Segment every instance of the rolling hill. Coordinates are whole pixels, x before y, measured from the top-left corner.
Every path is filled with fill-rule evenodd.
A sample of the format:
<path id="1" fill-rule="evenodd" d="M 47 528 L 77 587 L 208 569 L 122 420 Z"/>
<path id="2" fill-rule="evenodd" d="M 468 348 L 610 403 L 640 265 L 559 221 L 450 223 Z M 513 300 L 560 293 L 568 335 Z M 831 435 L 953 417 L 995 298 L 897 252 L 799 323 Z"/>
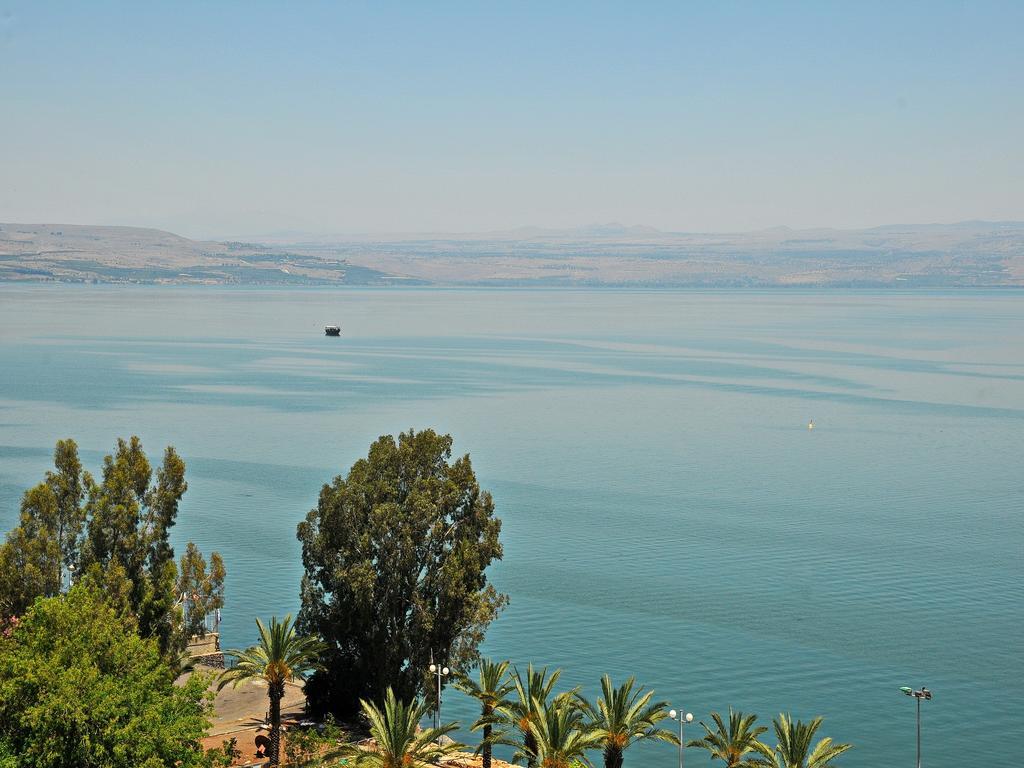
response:
<path id="1" fill-rule="evenodd" d="M 892 225 L 856 230 L 775 228 L 747 233 L 671 233 L 647 227 L 604 224 L 579 229 L 555 230 L 530 227 L 491 233 L 331 236 L 291 233 L 257 242 L 192 240 L 156 229 L 52 224 L 0 224 L 0 281 L 32 281 L 319 285 L 400 285 L 404 284 L 676 287 L 864 286 L 869 287 L 1024 287 L 1024 223 L 970 221 L 953 224 Z"/>

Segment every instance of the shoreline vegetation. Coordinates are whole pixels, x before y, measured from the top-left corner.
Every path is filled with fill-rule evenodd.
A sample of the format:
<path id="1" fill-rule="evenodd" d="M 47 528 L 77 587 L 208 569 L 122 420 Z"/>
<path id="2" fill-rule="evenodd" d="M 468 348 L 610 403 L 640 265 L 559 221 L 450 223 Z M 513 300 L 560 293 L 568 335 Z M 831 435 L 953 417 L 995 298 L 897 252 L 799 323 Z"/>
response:
<path id="1" fill-rule="evenodd" d="M 488 628 L 510 600 L 488 582 L 487 569 L 503 555 L 493 497 L 479 486 L 468 454 L 453 458 L 453 439 L 429 430 L 381 436 L 348 472 L 322 487 L 318 504 L 297 527 L 304 568 L 298 618 L 255 618 L 259 641 L 249 648 L 228 650 L 226 668 L 218 672 L 198 667 L 185 651 L 224 606 L 225 564 L 215 551 L 207 560 L 191 541 L 177 563 L 168 537 L 187 486 L 184 461 L 168 446 L 155 472 L 137 437 L 119 440 L 96 479 L 82 467 L 74 440 L 57 441 L 53 469 L 23 497 L 19 522 L 0 547 L 0 768 L 134 767 L 264 765 L 408 768 L 436 765 L 502 768 L 494 749 L 511 751 L 513 763 L 533 768 L 622 768 L 639 741 L 699 749 L 730 768 L 825 768 L 852 747 L 818 736 L 822 718 L 805 723 L 783 714 L 771 722 L 775 745 L 762 740 L 769 729 L 744 712 L 711 713 L 700 737 L 681 742 L 684 724 L 694 721 L 630 677 L 616 686 L 606 674 L 593 701 L 578 688 L 557 690 L 561 671 L 489 660 L 478 653 Z M 448 737 L 460 724 L 440 721 L 434 705 L 449 684 L 479 703 L 479 717 L 468 725 L 477 743 L 466 746 Z M 248 691 L 234 706 L 247 726 L 210 747 L 212 722 L 230 716 L 219 692 L 230 687 Z M 304 710 L 286 732 L 282 707 L 288 688 L 302 685 Z"/>
<path id="2" fill-rule="evenodd" d="M 197 241 L 157 229 L 79 225 L 0 223 L 0 284 L 50 282 L 167 285 L 608 287 L 629 288 L 917 288 L 1024 287 L 1024 222 L 966 221 L 952 224 L 894 225 L 855 230 L 774 228 L 741 233 L 682 233 L 611 224 L 564 230 L 530 228 L 484 233 L 326 236 L 301 233 L 265 237 L 262 241 Z"/>

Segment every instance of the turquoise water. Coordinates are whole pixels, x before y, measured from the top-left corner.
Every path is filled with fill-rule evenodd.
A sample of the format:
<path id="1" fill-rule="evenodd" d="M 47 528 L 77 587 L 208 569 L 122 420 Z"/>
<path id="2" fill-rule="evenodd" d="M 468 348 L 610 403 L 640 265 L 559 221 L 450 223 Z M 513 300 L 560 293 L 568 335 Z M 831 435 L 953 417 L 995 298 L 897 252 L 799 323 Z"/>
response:
<path id="1" fill-rule="evenodd" d="M 507 553 L 492 577 L 513 601 L 487 637 L 489 655 L 565 667 L 564 681 L 594 689 L 601 673 L 633 674 L 700 719 L 731 704 L 769 717 L 780 711 L 826 716 L 825 733 L 858 746 L 841 764 L 850 766 L 911 765 L 914 758 L 914 706 L 897 687 L 928 685 L 936 694 L 923 708 L 926 766 L 971 766 L 1006 759 L 1000 751 L 1024 739 L 1024 605 L 1024 471 L 1024 295 L 1012 292 L 902 293 L 349 290 L 345 291 L 7 286 L 0 288 L 0 528 L 11 527 L 22 490 L 42 478 L 56 438 L 74 436 L 92 470 L 120 435 L 139 434 L 152 455 L 172 442 L 187 461 L 190 485 L 175 536 L 224 553 L 229 571 L 224 633 L 227 645 L 251 641 L 254 616 L 295 611 L 301 567 L 294 526 L 315 503 L 320 484 L 347 468 L 379 434 L 430 426 L 455 434 L 457 450 L 471 452 L 482 485 L 494 491 Z M 678 754 L 668 745 L 634 751 L 626 766 L 673 767 Z M 446 695 L 444 715 L 469 720 L 473 707 L 455 692 Z M 344 338 L 326 339 L 321 326 L 338 321 Z M 695 749 L 686 763 L 706 764 Z"/>

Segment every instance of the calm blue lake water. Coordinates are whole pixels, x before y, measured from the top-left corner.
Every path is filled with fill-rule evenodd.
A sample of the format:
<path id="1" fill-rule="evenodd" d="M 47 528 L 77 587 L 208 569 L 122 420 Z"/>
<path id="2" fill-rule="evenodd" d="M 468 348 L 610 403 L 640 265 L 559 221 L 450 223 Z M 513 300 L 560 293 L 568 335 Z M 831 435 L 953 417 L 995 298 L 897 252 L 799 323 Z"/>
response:
<path id="1" fill-rule="evenodd" d="M 633 675 L 700 719 L 731 705 L 762 714 L 826 715 L 825 733 L 858 746 L 841 764 L 850 766 L 913 765 L 914 705 L 897 687 L 928 685 L 936 695 L 924 708 L 925 764 L 968 767 L 1005 759 L 1004 749 L 1024 739 L 1024 514 L 1024 294 L 1011 292 L 914 293 L 511 291 L 485 290 L 262 290 L 5 286 L 0 289 L 0 528 L 13 525 L 21 492 L 43 476 L 56 438 L 73 436 L 94 471 L 117 437 L 138 433 L 153 457 L 171 442 L 187 460 L 190 487 L 174 535 L 224 553 L 229 571 L 224 633 L 228 646 L 251 641 L 254 616 L 295 611 L 301 568 L 294 526 L 314 504 L 321 484 L 349 467 L 379 434 L 429 426 L 455 434 L 457 450 L 471 452 L 482 485 L 494 491 L 507 554 L 492 576 L 513 602 L 488 635 L 486 653 L 565 668 L 565 683 L 594 689 L 601 673 Z M 626 764 L 668 768 L 677 762 L 668 745 L 634 751 Z M 474 709 L 456 693 L 449 693 L 444 715 L 469 720 Z M 345 328 L 341 339 L 324 338 L 321 326 L 336 322 Z M 690 750 L 688 765 L 706 764 L 699 751 Z"/>

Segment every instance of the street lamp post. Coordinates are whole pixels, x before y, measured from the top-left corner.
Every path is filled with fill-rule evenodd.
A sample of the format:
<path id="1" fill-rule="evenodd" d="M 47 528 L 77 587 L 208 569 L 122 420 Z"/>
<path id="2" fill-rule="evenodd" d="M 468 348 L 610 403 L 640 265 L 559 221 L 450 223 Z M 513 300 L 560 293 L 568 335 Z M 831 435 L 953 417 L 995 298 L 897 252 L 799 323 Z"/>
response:
<path id="1" fill-rule="evenodd" d="M 669 718 L 679 723 L 679 768 L 684 768 L 684 751 L 685 747 L 684 734 L 684 724 L 693 722 L 693 717 L 692 713 L 679 711 L 673 709 L 669 711 Z"/>
<path id="2" fill-rule="evenodd" d="M 921 700 L 932 700 L 932 692 L 924 686 L 919 690 L 915 690 L 910 687 L 901 687 L 900 691 L 907 695 L 916 699 L 917 751 L 917 757 L 916 764 L 917 768 L 921 768 Z"/>
<path id="3" fill-rule="evenodd" d="M 447 677 L 450 673 L 449 667 L 441 666 L 431 663 L 428 670 L 436 677 L 436 698 L 435 721 L 435 728 L 440 728 L 441 724 L 441 694 L 442 678 Z"/>

